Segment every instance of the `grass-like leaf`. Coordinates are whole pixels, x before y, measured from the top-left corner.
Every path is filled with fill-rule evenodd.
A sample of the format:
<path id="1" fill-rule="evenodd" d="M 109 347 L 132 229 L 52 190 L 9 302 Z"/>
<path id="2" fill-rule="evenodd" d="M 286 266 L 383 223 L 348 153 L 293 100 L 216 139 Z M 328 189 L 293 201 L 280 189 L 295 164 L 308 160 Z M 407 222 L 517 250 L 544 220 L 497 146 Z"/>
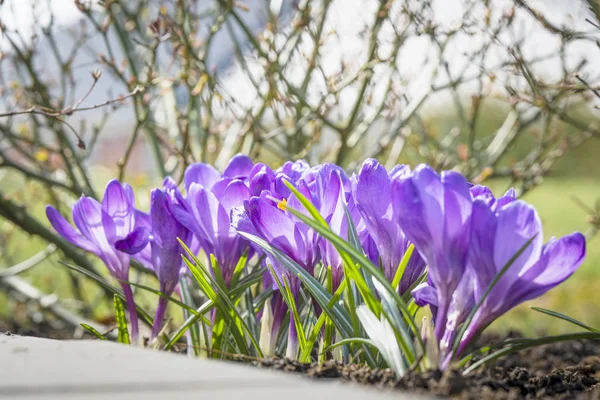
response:
<path id="1" fill-rule="evenodd" d="M 96 337 L 101 340 L 107 340 L 107 338 L 95 328 L 87 324 L 83 323 L 79 324 L 88 332 Z"/>
<path id="2" fill-rule="evenodd" d="M 367 334 L 375 345 L 379 352 L 390 368 L 394 370 L 399 377 L 403 376 L 407 370 L 407 366 L 399 346 L 396 334 L 387 319 L 383 315 L 378 319 L 376 315 L 365 305 L 360 305 L 357 310 L 357 314 Z"/>
<path id="3" fill-rule="evenodd" d="M 192 261 L 186 257 L 183 257 L 184 262 L 186 263 L 192 274 L 208 298 L 212 300 L 222 317 L 232 324 L 231 332 L 240 350 L 243 354 L 250 354 L 245 338 L 244 332 L 246 332 L 255 351 L 257 357 L 262 357 L 262 353 L 259 345 L 251 330 L 246 323 L 229 297 L 227 288 L 220 285 L 203 266 L 201 262 L 185 244 L 180 239 L 180 243 Z M 233 330 L 233 325 L 237 328 Z"/>
<path id="4" fill-rule="evenodd" d="M 367 345 L 377 350 L 377 346 L 371 339 L 356 337 L 358 338 L 349 338 L 341 340 L 322 350 L 322 354 L 333 350 L 341 346 L 347 345 L 358 344 Z"/>
<path id="5" fill-rule="evenodd" d="M 186 320 L 192 316 L 196 316 L 204 321 L 203 314 L 198 313 L 198 312 L 195 308 L 196 306 L 189 287 L 188 280 L 186 276 L 182 276 L 180 279 L 180 295 L 183 302 L 190 308 L 190 304 L 194 306 L 194 313 L 189 312 L 184 309 L 183 311 L 185 320 Z M 190 333 L 192 349 L 191 350 L 195 356 L 199 356 L 202 352 L 202 345 L 201 334 L 199 325 L 196 323 L 190 325 Z M 188 355 L 190 351 L 188 348 Z"/>
<path id="6" fill-rule="evenodd" d="M 108 291 L 114 295 L 118 296 L 122 301 L 126 301 L 124 294 L 121 290 L 113 286 L 109 283 L 103 278 L 79 266 L 59 261 L 62 264 L 66 266 L 66 267 L 84 275 L 91 279 Z M 135 306 L 139 317 L 147 326 L 152 327 L 153 323 L 153 319 L 148 312 L 147 312 L 137 304 Z"/>
<path id="7" fill-rule="evenodd" d="M 410 244 L 403 256 L 403 257 L 399 265 L 392 281 L 392 288 L 398 288 L 407 266 L 413 253 L 414 249 L 414 245 Z"/>
<path id="8" fill-rule="evenodd" d="M 168 341 L 167 341 L 163 347 L 163 350 L 168 351 L 179 341 L 186 331 L 196 324 L 203 318 L 200 317 L 212 310 L 215 306 L 213 300 L 208 300 L 194 311 L 198 314 L 189 316 L 180 327 L 177 331 L 176 330 Z"/>
<path id="9" fill-rule="evenodd" d="M 578 326 L 586 330 L 591 332 L 600 333 L 600 330 L 589 326 L 573 318 L 558 312 L 538 307 L 531 306 L 532 309 L 538 312 L 549 315 L 556 318 L 563 320 Z"/>
<path id="10" fill-rule="evenodd" d="M 114 296 L 114 300 L 115 316 L 117 325 L 118 333 L 118 342 L 125 344 L 131 344 L 127 325 L 127 321 L 125 316 L 125 312 L 123 303 L 119 296 L 115 294 Z"/>
<path id="11" fill-rule="evenodd" d="M 208 300 L 194 311 L 198 314 L 189 316 L 179 328 L 173 334 L 164 346 L 163 350 L 170 350 L 174 344 L 178 342 L 188 329 L 194 329 L 197 324 L 201 319 L 204 321 L 202 316 L 213 309 L 215 306 L 212 300 Z M 230 295 L 233 301 L 245 293 L 247 289 L 259 282 L 262 278 L 262 271 L 257 270 L 239 280 L 238 284 L 235 288 L 230 290 Z M 255 299 L 256 307 L 260 307 L 268 297 L 270 292 L 268 291 L 262 293 Z"/>
<path id="12" fill-rule="evenodd" d="M 314 345 L 320 334 L 321 330 L 327 319 L 331 320 L 326 312 L 323 312 L 319 317 L 316 322 L 311 331 L 308 337 L 304 353 L 303 351 L 300 358 L 300 362 L 309 362 L 310 360 L 311 352 L 314 346 Z M 336 291 L 333 295 L 329 303 L 327 308 L 338 302 L 340 298 L 346 287 L 347 280 L 344 278 Z"/>
<path id="13" fill-rule="evenodd" d="M 323 237 L 334 245 L 342 257 L 346 254 L 378 280 L 392 297 L 402 313 L 407 324 L 410 328 L 420 348 L 423 350 L 424 346 L 415 322 L 408 311 L 406 303 L 386 278 L 382 270 L 373 265 L 371 261 L 366 257 L 362 251 L 358 250 L 351 245 L 332 231 L 312 203 L 307 199 L 290 183 L 285 181 L 286 184 L 290 189 L 298 198 L 301 203 L 315 220 L 309 218 L 298 210 L 296 210 L 288 206 L 287 210 L 303 222 L 307 224 Z M 404 351 L 408 351 L 408 346 L 403 344 Z"/>
<path id="14" fill-rule="evenodd" d="M 265 240 L 254 235 L 243 232 L 238 233 L 257 245 L 277 259 L 281 264 L 285 268 L 300 279 L 305 287 L 325 312 L 329 315 L 336 327 L 343 337 L 351 337 L 352 327 L 350 319 L 344 309 L 337 303 L 330 304 L 332 296 L 314 277 L 292 260 L 289 256 L 272 246 Z"/>
<path id="15" fill-rule="evenodd" d="M 196 315 L 197 313 L 195 309 L 191 307 L 177 299 L 166 294 L 156 289 L 143 285 L 136 283 L 123 280 L 119 280 L 122 282 L 157 295 L 168 300 L 168 301 L 173 303 L 190 313 Z M 208 324 L 208 321 L 205 317 L 201 316 L 202 319 L 203 317 Z"/>

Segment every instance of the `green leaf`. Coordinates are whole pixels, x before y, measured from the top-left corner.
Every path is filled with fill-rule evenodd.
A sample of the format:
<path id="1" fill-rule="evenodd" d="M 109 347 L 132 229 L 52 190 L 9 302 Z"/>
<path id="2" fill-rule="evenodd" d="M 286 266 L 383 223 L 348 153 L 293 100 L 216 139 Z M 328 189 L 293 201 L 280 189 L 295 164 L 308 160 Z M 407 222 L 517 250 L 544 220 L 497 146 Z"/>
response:
<path id="1" fill-rule="evenodd" d="M 196 316 L 196 315 L 204 321 L 203 314 L 201 314 L 195 309 L 195 305 L 190 289 L 187 277 L 183 275 L 180 279 L 180 293 L 182 301 L 186 303 L 186 307 L 190 304 L 194 305 L 194 312 L 189 312 L 184 309 L 184 317 L 186 320 L 192 316 Z M 198 356 L 202 354 L 202 343 L 201 338 L 200 329 L 197 323 L 195 323 L 190 326 L 190 332 L 192 348 L 194 355 Z"/>
<path id="2" fill-rule="evenodd" d="M 564 320 L 578 326 L 591 332 L 600 333 L 600 330 L 589 326 L 573 318 L 558 312 L 538 307 L 531 306 L 532 309 L 538 312 L 549 315 L 556 318 Z"/>
<path id="3" fill-rule="evenodd" d="M 305 352 L 302 353 L 300 359 L 301 362 L 309 362 L 312 350 L 316 341 L 320 335 L 321 329 L 327 318 L 330 322 L 331 321 L 327 313 L 323 312 L 317 320 L 307 340 L 307 343 L 305 348 Z M 336 304 L 339 300 L 347 285 L 347 281 L 345 276 L 333 296 L 328 306 L 331 305 Z"/>
<path id="4" fill-rule="evenodd" d="M 291 291 L 289 283 L 285 276 L 280 277 L 274 270 L 272 266 L 268 265 L 270 271 L 272 276 L 275 280 L 277 285 L 280 289 L 283 298 L 293 316 L 294 320 L 294 324 L 298 335 L 300 351 L 304 351 L 306 344 L 306 338 L 294 297 Z"/>
<path id="5" fill-rule="evenodd" d="M 356 344 L 360 344 L 367 345 L 374 348 L 375 349 L 377 349 L 377 347 L 373 341 L 369 339 L 365 338 L 355 337 L 357 338 L 348 338 L 341 340 L 322 350 L 322 354 L 330 351 L 338 347 L 345 345 Z"/>
<path id="6" fill-rule="evenodd" d="M 196 315 L 197 313 L 195 309 L 191 307 L 177 299 L 166 294 L 156 289 L 143 285 L 136 283 L 123 280 L 119 280 L 122 282 L 130 285 L 157 295 L 168 300 L 169 301 L 177 305 L 185 310 L 190 313 Z M 204 322 L 210 323 L 206 318 Z"/>
<path id="7" fill-rule="evenodd" d="M 365 305 L 360 305 L 357 310 L 358 316 L 369 338 L 370 338 L 389 367 L 393 369 L 398 376 L 402 377 L 405 373 L 407 369 L 407 364 L 400 349 L 397 336 L 387 318 L 383 315 L 379 318 Z"/>
<path id="8" fill-rule="evenodd" d="M 377 268 L 363 253 L 355 248 L 332 231 L 327 225 L 325 221 L 319 214 L 315 207 L 294 187 L 289 182 L 285 181 L 286 184 L 294 194 L 298 197 L 300 201 L 307 209 L 311 215 L 317 214 L 320 217 L 312 220 L 299 211 L 288 206 L 287 210 L 303 222 L 311 227 L 327 240 L 331 242 L 342 256 L 345 252 L 356 262 L 378 280 L 394 299 L 398 308 L 400 309 L 408 326 L 409 326 L 421 349 L 423 349 L 424 345 L 418 329 L 414 320 L 408 311 L 406 303 L 394 289 L 386 278 L 381 269 Z"/>
<path id="9" fill-rule="evenodd" d="M 456 356 L 456 352 L 463 337 L 467 329 L 471 323 L 476 313 L 483 303 L 491 291 L 497 283 L 513 264 L 532 242 L 538 234 L 536 234 L 530 239 L 512 256 L 498 273 L 494 277 L 483 294 L 462 325 L 454 340 L 452 351 L 452 357 Z"/>
<path id="10" fill-rule="evenodd" d="M 122 301 L 126 301 L 125 297 L 122 291 L 113 286 L 101 277 L 81 267 L 60 261 L 59 262 L 68 268 L 80 273 L 84 275 L 93 280 L 105 289 L 110 292 L 114 295 L 118 296 Z M 148 312 L 147 312 L 137 304 L 135 306 L 138 313 L 138 316 L 147 326 L 152 327 L 153 323 L 153 319 Z"/>
<path id="11" fill-rule="evenodd" d="M 233 305 L 230 306 L 223 302 L 223 298 L 217 293 L 207 276 L 210 275 L 205 269 L 197 265 L 200 262 L 197 258 L 192 262 L 184 256 L 184 261 L 192 273 L 193 277 L 195 278 L 204 294 L 212 301 L 216 308 L 218 314 L 227 319 L 232 319 L 231 314 L 233 311 Z M 242 354 L 249 354 L 249 350 L 245 339 L 243 333 L 237 329 L 233 329 L 232 334 Z M 218 326 L 215 322 L 213 329 Z M 216 334 L 220 331 L 216 330 Z"/>
<path id="12" fill-rule="evenodd" d="M 391 284 L 392 288 L 398 288 L 401 280 L 414 250 L 414 245 L 410 244 L 405 253 L 398 267 Z"/>
<path id="13" fill-rule="evenodd" d="M 212 268 L 215 281 L 217 282 L 220 287 L 222 287 L 226 288 L 227 286 L 224 279 L 220 266 L 217 260 L 213 254 L 210 254 L 210 264 Z"/>
<path id="14" fill-rule="evenodd" d="M 330 346 L 332 342 L 334 331 L 334 326 L 330 318 L 327 317 L 325 323 L 325 333 L 323 339 L 323 347 L 326 348 Z M 327 267 L 327 276 L 326 280 L 328 293 L 333 293 L 333 280 L 331 267 Z M 322 351 L 321 356 L 321 362 L 325 362 L 327 353 Z M 325 313 L 322 314 L 326 315 Z"/>
<path id="15" fill-rule="evenodd" d="M 359 235 L 356 227 L 346 204 L 344 202 L 344 210 L 347 223 L 348 227 L 348 242 L 352 244 L 355 248 L 362 251 L 362 246 L 360 242 Z"/>
<path id="16" fill-rule="evenodd" d="M 201 306 L 195 310 L 197 314 L 189 316 L 180 327 L 172 336 L 163 347 L 163 350 L 170 350 L 174 344 L 178 342 L 188 329 L 192 328 L 201 320 L 206 320 L 202 316 L 213 309 L 215 307 L 212 300 L 208 300 Z M 238 284 L 234 289 L 230 290 L 230 297 L 234 300 L 241 296 L 248 288 L 259 282 L 262 278 L 263 271 L 257 270 L 239 280 Z M 260 294 L 256 299 L 259 303 L 264 302 L 269 295 L 269 290 Z"/>
<path id="17" fill-rule="evenodd" d="M 226 320 L 239 329 L 232 329 L 231 332 L 237 345 L 239 346 L 240 350 L 243 354 L 250 354 L 244 335 L 246 331 L 251 342 L 258 357 L 262 357 L 262 352 L 258 343 L 251 330 L 246 323 L 229 297 L 227 288 L 220 285 L 203 266 L 201 262 L 185 244 L 184 242 L 178 239 L 180 243 L 189 256 L 193 261 L 192 263 L 187 257 L 183 257 L 183 259 L 207 297 L 212 300 L 218 310 Z"/>
<path id="18" fill-rule="evenodd" d="M 409 330 L 399 311 L 395 306 L 395 303 L 390 295 L 385 290 L 377 280 L 374 284 L 378 294 L 379 294 L 383 308 L 382 316 L 385 316 L 396 335 L 397 339 L 405 353 L 407 360 L 407 364 L 413 364 L 416 360 L 415 356 L 416 352 L 413 345 Z"/>
<path id="19" fill-rule="evenodd" d="M 172 348 L 174 344 L 178 342 L 188 329 L 202 319 L 201 316 L 212 310 L 215 306 L 212 300 L 208 300 L 198 308 L 196 310 L 197 315 L 192 315 L 187 318 L 181 326 L 171 337 L 165 344 L 163 347 L 163 350 L 167 351 Z"/>
<path id="20" fill-rule="evenodd" d="M 242 255 L 238 261 L 234 270 L 232 277 L 230 287 L 235 287 L 236 286 L 241 275 L 244 270 L 245 266 L 247 265 L 249 252 L 249 248 L 247 248 Z"/>
<path id="21" fill-rule="evenodd" d="M 83 323 L 79 324 L 88 332 L 95 336 L 101 340 L 107 340 L 107 338 L 96 329 L 93 327 L 87 324 Z"/>
<path id="22" fill-rule="evenodd" d="M 343 337 L 350 337 L 352 329 L 351 323 L 343 308 L 338 304 L 333 304 L 329 305 L 332 297 L 327 291 L 314 277 L 292 260 L 289 256 L 277 249 L 261 238 L 254 235 L 243 232 L 237 232 L 242 236 L 261 247 L 266 252 L 270 254 L 278 260 L 284 268 L 288 270 L 302 281 L 305 287 L 321 307 L 330 317 Z"/>
<path id="23" fill-rule="evenodd" d="M 119 296 L 115 294 L 114 297 L 114 302 L 115 314 L 118 332 L 118 342 L 125 344 L 131 344 L 127 325 L 127 321 L 125 316 L 125 312 L 123 303 Z"/>

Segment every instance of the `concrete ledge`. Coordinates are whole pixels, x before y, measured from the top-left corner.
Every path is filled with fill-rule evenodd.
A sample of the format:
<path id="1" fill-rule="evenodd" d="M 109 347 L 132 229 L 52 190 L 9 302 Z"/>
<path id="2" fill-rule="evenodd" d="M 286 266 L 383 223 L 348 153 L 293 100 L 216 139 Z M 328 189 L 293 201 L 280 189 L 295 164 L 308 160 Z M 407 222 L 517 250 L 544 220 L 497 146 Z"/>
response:
<path id="1" fill-rule="evenodd" d="M 179 355 L 121 345 L 105 341 L 62 341 L 16 336 L 5 336 L 0 333 L 0 398 L 31 399 L 107 399 L 115 400 L 128 399 L 175 399 L 201 395 L 207 400 L 236 399 L 287 400 L 325 398 L 350 400 L 367 399 L 414 399 L 418 396 L 386 392 L 348 383 L 311 380 L 302 377 L 275 371 L 265 370 L 239 364 L 203 359 L 194 359 Z"/>

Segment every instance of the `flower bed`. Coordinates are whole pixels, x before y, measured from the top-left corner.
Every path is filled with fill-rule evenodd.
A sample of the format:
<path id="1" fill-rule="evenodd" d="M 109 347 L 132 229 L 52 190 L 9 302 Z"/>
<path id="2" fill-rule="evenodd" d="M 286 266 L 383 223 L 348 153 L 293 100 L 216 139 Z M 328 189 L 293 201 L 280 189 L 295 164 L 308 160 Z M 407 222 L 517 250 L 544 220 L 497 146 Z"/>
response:
<path id="1" fill-rule="evenodd" d="M 169 349 L 184 339 L 195 354 L 218 358 L 231 353 L 260 359 L 280 355 L 303 363 L 320 362 L 332 358 L 351 368 L 391 368 L 397 378 L 426 375 L 429 370 L 461 371 L 463 375 L 475 374 L 480 366 L 502 357 L 539 345 L 577 339 L 600 339 L 600 331 L 551 310 L 536 310 L 582 327 L 580 333 L 536 339 L 515 338 L 498 343 L 474 343 L 483 330 L 498 317 L 522 302 L 538 297 L 573 275 L 585 257 L 585 238 L 579 232 L 544 243 L 541 222 L 535 208 L 518 199 L 513 189 L 498 198 L 485 186 L 471 184 L 458 172 L 445 171 L 440 174 L 425 164 L 412 169 L 399 164 L 389 171 L 373 159 L 366 160 L 357 174 L 349 176 L 337 165 L 327 164 L 311 167 L 304 161 L 289 162 L 276 170 L 238 154 L 221 173 L 204 163 L 190 165 L 182 178 L 185 191 L 169 176 L 161 188 L 152 189 L 150 213 L 137 210 L 131 186 L 114 180 L 108 184 L 102 203 L 83 196 L 73 206 L 74 229 L 55 208 L 48 206 L 46 215 L 57 232 L 75 245 L 98 256 L 120 284 L 121 291 L 92 273 L 85 273 L 114 294 L 120 341 Z M 160 291 L 129 282 L 129 265 L 132 259 L 157 275 Z M 170 300 L 185 312 L 186 322 L 173 332 L 165 332 L 164 317 Z M 153 318 L 135 302 L 132 286 L 159 295 Z M 138 317 L 152 329 L 147 341 L 139 334 Z M 417 322 L 416 314 L 425 306 L 432 318 Z M 129 310 L 130 331 L 125 320 L 125 308 Z"/>

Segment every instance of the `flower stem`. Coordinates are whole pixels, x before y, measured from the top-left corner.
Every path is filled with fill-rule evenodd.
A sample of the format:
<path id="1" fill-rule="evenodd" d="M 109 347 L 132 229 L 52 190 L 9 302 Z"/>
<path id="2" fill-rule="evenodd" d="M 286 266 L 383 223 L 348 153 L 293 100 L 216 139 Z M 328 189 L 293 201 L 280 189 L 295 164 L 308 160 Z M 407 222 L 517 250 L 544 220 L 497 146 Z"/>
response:
<path id="1" fill-rule="evenodd" d="M 167 299 L 161 296 L 158 301 L 158 305 L 157 307 L 153 325 L 151 333 L 149 340 L 149 344 L 153 342 L 156 338 L 160 332 L 164 318 L 168 303 Z"/>
<path id="2" fill-rule="evenodd" d="M 125 283 L 121 283 L 122 288 L 125 296 L 127 308 L 129 313 L 129 317 L 131 326 L 131 334 L 132 342 L 139 345 L 139 338 L 138 317 L 132 290 L 130 286 Z"/>
<path id="3" fill-rule="evenodd" d="M 286 357 L 292 360 L 296 360 L 298 353 L 298 334 L 297 332 L 293 314 L 290 311 L 290 322 L 288 336 L 288 340 L 286 352 Z"/>

